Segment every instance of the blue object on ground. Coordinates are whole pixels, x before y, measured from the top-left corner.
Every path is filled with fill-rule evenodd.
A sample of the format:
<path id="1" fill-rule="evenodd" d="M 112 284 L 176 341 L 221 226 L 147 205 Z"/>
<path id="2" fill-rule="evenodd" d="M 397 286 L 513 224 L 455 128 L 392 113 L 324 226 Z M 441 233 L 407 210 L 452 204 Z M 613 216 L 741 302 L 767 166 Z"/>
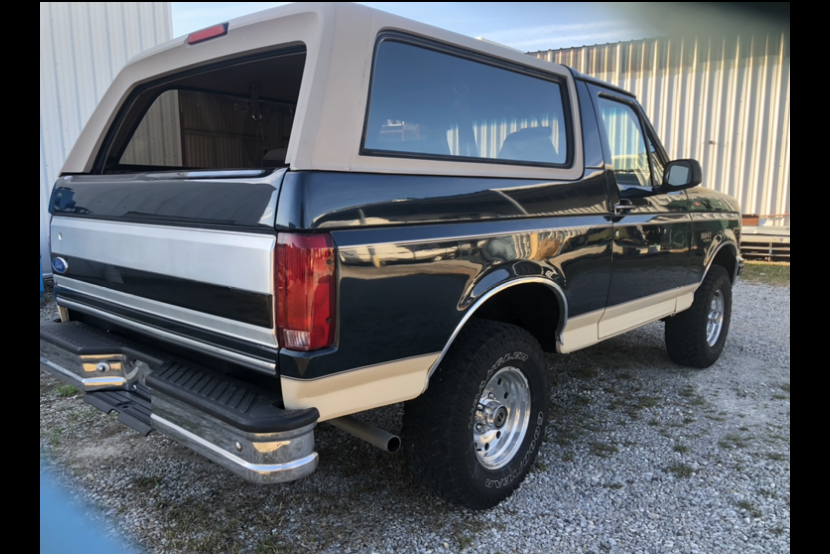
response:
<path id="1" fill-rule="evenodd" d="M 82 505 L 78 501 L 73 502 L 67 492 L 52 480 L 41 465 L 40 474 L 40 554 L 136 554 L 135 550 L 123 547 L 116 541 L 108 537 L 105 528 L 91 520 L 85 513 L 89 508 Z"/>

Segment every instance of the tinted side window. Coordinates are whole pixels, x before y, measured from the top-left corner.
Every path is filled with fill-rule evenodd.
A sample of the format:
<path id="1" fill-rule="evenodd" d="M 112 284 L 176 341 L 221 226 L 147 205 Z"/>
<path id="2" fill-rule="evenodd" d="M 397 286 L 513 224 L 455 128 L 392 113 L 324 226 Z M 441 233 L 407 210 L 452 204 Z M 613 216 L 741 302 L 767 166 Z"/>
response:
<path id="1" fill-rule="evenodd" d="M 599 101 L 600 111 L 608 140 L 617 183 L 622 186 L 651 186 L 649 163 L 649 156 L 638 116 L 631 106 L 600 96 Z"/>
<path id="2" fill-rule="evenodd" d="M 560 83 L 418 46 L 386 39 L 379 44 L 376 56 L 363 148 L 374 152 L 414 154 L 426 157 L 453 157 L 561 165 L 567 163 L 567 131 Z"/>

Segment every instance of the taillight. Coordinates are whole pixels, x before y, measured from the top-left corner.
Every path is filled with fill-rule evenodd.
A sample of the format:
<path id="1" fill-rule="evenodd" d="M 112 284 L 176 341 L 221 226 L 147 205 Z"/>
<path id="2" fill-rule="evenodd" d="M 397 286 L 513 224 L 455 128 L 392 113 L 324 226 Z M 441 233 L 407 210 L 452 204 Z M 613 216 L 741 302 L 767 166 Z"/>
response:
<path id="1" fill-rule="evenodd" d="M 332 346 L 334 342 L 336 275 L 335 251 L 331 237 L 326 234 L 289 234 L 283 233 L 278 236 L 276 251 L 276 288 L 277 336 L 281 347 L 293 350 L 308 351 Z"/>

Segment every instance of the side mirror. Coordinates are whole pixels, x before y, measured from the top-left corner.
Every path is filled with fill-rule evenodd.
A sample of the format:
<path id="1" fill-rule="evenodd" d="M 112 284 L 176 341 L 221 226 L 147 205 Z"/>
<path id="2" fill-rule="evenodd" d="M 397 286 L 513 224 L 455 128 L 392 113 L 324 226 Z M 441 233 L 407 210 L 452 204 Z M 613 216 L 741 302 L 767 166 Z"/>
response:
<path id="1" fill-rule="evenodd" d="M 702 170 L 698 161 L 693 159 L 681 159 L 669 162 L 666 167 L 664 173 L 664 180 L 662 186 L 663 192 L 667 192 L 691 188 L 698 185 L 702 182 Z"/>

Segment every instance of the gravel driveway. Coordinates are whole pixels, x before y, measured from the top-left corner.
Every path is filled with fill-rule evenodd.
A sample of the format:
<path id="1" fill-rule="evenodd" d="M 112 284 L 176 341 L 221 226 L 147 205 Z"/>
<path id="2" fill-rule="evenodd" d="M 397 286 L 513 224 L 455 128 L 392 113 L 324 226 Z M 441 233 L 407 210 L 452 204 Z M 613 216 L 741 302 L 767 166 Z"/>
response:
<path id="1" fill-rule="evenodd" d="M 568 356 L 550 356 L 552 422 L 537 461 L 525 482 L 509 500 L 487 512 L 472 512 L 452 507 L 421 490 L 409 477 L 401 456 L 388 455 L 323 423 L 316 434 L 321 466 L 314 475 L 298 482 L 267 488 L 254 487 L 158 434 L 143 437 L 90 406 L 48 374 L 40 372 L 40 469 L 69 487 L 76 498 L 105 529 L 141 550 L 153 552 L 354 553 L 530 552 L 549 553 L 784 553 L 790 551 L 790 289 L 742 282 L 735 289 L 732 327 L 722 359 L 709 370 L 691 371 L 672 364 L 665 353 L 660 322 Z M 392 431 L 400 429 L 401 407 L 373 411 L 365 418 Z M 52 305 L 41 311 L 41 319 L 51 317 Z"/>

